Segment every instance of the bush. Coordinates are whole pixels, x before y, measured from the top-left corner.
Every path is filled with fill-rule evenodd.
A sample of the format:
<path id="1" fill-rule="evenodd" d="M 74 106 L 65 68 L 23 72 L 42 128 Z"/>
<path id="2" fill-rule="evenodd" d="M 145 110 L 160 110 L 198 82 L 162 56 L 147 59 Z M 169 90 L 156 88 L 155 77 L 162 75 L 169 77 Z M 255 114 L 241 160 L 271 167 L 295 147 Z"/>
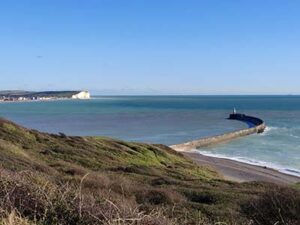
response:
<path id="1" fill-rule="evenodd" d="M 287 187 L 283 187 L 274 185 L 274 187 L 260 195 L 259 197 L 248 202 L 243 206 L 243 211 L 248 217 L 254 221 L 254 224 L 261 225 L 300 225 L 300 192 L 295 189 Z"/>
<path id="2" fill-rule="evenodd" d="M 89 176 L 84 177 L 78 185 L 63 184 L 57 185 L 46 180 L 46 178 L 33 172 L 19 173 L 0 171 L 0 225 L 31 225 L 36 224 L 51 225 L 55 224 L 60 225 L 78 224 L 83 225 L 102 224 L 106 225 L 171 225 L 175 224 L 174 220 L 169 220 L 161 209 L 153 210 L 148 213 L 140 211 L 139 205 L 135 202 L 134 198 L 127 198 L 116 193 L 102 192 L 98 192 L 92 193 L 83 191 L 85 179 Z"/>
<path id="3" fill-rule="evenodd" d="M 191 191 L 187 192 L 185 194 L 188 199 L 193 202 L 205 204 L 215 204 L 217 201 L 216 196 L 215 196 L 211 193 L 207 192 Z"/>
<path id="4" fill-rule="evenodd" d="M 177 192 L 173 191 L 174 190 L 158 189 L 151 189 L 149 190 L 141 190 L 137 192 L 136 197 L 138 203 L 141 204 L 160 205 L 174 204 L 177 203 L 185 201 L 185 198 Z"/>

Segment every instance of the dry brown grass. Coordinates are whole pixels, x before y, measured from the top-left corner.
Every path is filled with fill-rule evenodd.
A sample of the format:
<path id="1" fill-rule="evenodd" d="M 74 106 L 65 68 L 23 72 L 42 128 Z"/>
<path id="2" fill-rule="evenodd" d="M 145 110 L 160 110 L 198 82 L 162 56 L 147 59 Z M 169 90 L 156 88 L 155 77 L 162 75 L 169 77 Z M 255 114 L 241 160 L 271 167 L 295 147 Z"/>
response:
<path id="1" fill-rule="evenodd" d="M 249 201 L 244 205 L 244 212 L 253 220 L 253 224 L 260 225 L 300 225 L 300 193 L 297 189 L 290 188 L 283 186 L 278 186 L 274 185 L 273 188 L 266 191 L 256 198 Z"/>
<path id="2" fill-rule="evenodd" d="M 89 174 L 83 177 L 79 186 L 73 186 L 69 184 L 58 186 L 46 181 L 42 176 L 28 172 L 22 174 L 9 172 L 1 170 L 0 189 L 1 187 L 0 196 L 1 202 L 0 206 L 1 218 L 0 220 L 3 225 L 8 225 L 12 224 L 21 225 L 33 224 L 28 221 L 35 221 L 41 224 L 58 224 L 62 225 L 73 224 L 96 224 L 119 225 L 152 225 L 174 224 L 175 222 L 167 218 L 161 209 L 153 210 L 148 213 L 141 211 L 139 206 L 133 199 L 129 199 L 113 193 L 105 192 L 101 193 L 97 191 L 97 195 L 91 193 L 89 194 L 83 192 L 83 185 Z"/>
<path id="3" fill-rule="evenodd" d="M 182 208 L 183 205 L 188 204 L 187 199 L 176 191 L 159 188 L 141 189 L 139 195 L 128 195 L 128 191 L 137 191 L 136 187 L 123 177 L 119 184 L 119 188 L 114 191 L 110 189 L 111 185 L 116 186 L 115 177 L 103 174 L 87 174 L 81 178 L 78 184 L 68 182 L 56 184 L 51 178 L 41 174 L 29 171 L 21 172 L 13 172 L 5 170 L 0 170 L 0 225 L 35 225 L 39 224 L 48 225 L 66 225 L 73 224 L 92 225 L 94 224 L 117 225 L 188 225 L 192 224 L 201 225 L 299 225 L 300 217 L 300 196 L 299 191 L 285 187 L 279 187 L 274 185 L 274 189 L 267 191 L 243 205 L 243 209 L 245 213 L 249 218 L 248 222 L 236 220 L 236 216 L 228 217 L 227 222 L 217 223 L 208 218 L 199 210 L 197 214 L 192 215 L 189 211 L 189 208 Z M 202 197 L 209 196 L 202 192 L 203 196 L 196 195 L 201 201 L 205 201 L 208 208 L 211 203 Z M 186 217 L 178 217 L 178 211 Z M 121 189 L 123 184 L 126 189 Z M 170 209 L 169 204 L 174 206 Z M 96 183 L 91 182 L 95 180 Z"/>
<path id="4" fill-rule="evenodd" d="M 1 221 L 0 219 L 0 225 L 35 225 L 35 223 L 33 223 L 28 220 L 23 218 L 14 211 L 11 212 L 11 213 L 7 215 L 7 217 L 2 219 Z"/>

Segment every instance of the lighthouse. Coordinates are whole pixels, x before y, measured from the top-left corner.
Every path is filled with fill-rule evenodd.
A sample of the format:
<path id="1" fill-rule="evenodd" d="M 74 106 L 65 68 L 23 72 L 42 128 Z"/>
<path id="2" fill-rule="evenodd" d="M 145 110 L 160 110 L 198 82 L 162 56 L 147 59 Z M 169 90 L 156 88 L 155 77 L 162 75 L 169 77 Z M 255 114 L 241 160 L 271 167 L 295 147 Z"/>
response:
<path id="1" fill-rule="evenodd" d="M 236 108 L 233 108 L 233 114 L 237 114 Z"/>

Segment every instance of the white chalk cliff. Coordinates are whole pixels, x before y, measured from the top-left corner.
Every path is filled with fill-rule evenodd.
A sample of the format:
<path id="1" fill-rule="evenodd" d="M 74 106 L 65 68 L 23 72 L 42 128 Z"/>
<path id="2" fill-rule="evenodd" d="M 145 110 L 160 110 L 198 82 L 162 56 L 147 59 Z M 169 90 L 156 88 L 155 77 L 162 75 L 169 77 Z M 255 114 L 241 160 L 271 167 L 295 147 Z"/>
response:
<path id="1" fill-rule="evenodd" d="M 90 93 L 87 91 L 80 91 L 82 92 L 78 92 L 77 94 L 72 95 L 72 99 L 90 99 Z"/>

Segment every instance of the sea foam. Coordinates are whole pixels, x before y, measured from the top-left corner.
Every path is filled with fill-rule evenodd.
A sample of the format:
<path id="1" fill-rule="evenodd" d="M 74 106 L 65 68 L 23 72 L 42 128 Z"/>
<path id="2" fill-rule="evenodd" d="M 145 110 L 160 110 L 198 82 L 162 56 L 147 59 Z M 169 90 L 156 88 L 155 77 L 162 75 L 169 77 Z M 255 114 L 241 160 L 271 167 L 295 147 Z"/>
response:
<path id="1" fill-rule="evenodd" d="M 198 153 L 199 153 L 205 156 L 213 157 L 223 159 L 227 159 L 231 160 L 248 164 L 252 165 L 257 166 L 265 167 L 273 169 L 282 173 L 295 176 L 300 177 L 300 170 L 297 170 L 293 168 L 285 168 L 279 165 L 273 163 L 262 161 L 257 160 L 249 158 L 243 157 L 234 157 L 221 154 L 217 154 L 206 151 L 196 149 L 192 151 Z"/>

